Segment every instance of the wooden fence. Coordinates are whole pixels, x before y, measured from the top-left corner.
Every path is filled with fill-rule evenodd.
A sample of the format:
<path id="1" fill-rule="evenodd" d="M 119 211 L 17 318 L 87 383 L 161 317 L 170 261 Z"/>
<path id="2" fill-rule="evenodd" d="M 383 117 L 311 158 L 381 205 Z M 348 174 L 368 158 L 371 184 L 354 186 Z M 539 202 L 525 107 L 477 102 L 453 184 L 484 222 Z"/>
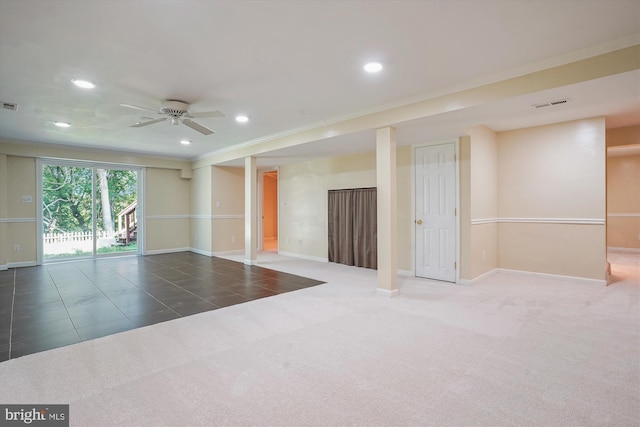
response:
<path id="1" fill-rule="evenodd" d="M 45 233 L 43 237 L 43 252 L 45 256 L 50 256 L 66 254 L 90 254 L 93 250 L 93 233 L 89 232 L 69 232 L 67 233 Z M 99 248 L 114 246 L 116 243 L 115 233 L 98 232 L 96 246 Z"/>
<path id="2" fill-rule="evenodd" d="M 83 242 L 87 241 L 91 242 L 93 239 L 93 232 L 68 232 L 66 233 L 45 233 L 43 237 L 43 242 L 45 245 L 72 242 Z M 115 233 L 97 232 L 97 239 L 108 239 L 110 238 L 115 239 Z"/>

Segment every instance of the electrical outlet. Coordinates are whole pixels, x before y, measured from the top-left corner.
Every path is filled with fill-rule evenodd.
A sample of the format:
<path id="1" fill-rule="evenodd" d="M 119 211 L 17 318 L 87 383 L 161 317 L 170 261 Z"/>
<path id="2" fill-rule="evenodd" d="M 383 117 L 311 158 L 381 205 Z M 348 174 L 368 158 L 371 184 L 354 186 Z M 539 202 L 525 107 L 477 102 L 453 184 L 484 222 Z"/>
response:
<path id="1" fill-rule="evenodd" d="M 13 248 L 13 251 L 16 252 L 20 252 L 21 248 L 19 244 L 15 244 Z"/>
<path id="2" fill-rule="evenodd" d="M 483 250 L 482 253 L 482 261 L 486 261 L 486 251 Z"/>
<path id="3" fill-rule="evenodd" d="M 232 242 L 235 242 L 236 240 L 236 236 L 232 236 L 231 238 Z"/>

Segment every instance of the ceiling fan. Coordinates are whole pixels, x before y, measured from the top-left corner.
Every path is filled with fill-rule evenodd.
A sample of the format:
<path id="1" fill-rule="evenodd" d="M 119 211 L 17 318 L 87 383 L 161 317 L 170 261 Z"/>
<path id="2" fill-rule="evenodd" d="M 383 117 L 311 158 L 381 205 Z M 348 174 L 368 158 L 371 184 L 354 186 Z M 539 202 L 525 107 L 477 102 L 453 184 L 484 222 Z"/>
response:
<path id="1" fill-rule="evenodd" d="M 225 115 L 219 111 L 197 112 L 193 113 L 189 111 L 190 105 L 184 102 L 176 100 L 167 100 L 161 103 L 161 109 L 158 111 L 150 108 L 127 104 L 119 104 L 123 107 L 146 111 L 151 111 L 165 117 L 139 122 L 130 126 L 138 128 L 169 120 L 172 125 L 177 125 L 181 123 L 204 135 L 209 135 L 214 133 L 214 131 L 192 120 L 194 118 L 217 117 L 225 117 Z"/>

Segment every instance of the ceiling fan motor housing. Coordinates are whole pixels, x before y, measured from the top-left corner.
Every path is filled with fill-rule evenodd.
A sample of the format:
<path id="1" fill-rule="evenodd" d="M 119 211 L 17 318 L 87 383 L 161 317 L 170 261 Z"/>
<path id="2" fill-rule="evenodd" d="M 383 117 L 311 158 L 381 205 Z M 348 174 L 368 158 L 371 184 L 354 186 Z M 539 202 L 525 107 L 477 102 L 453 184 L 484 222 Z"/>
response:
<path id="1" fill-rule="evenodd" d="M 163 102 L 161 112 L 171 117 L 175 117 L 180 118 L 189 112 L 189 104 L 179 101 L 171 100 Z"/>

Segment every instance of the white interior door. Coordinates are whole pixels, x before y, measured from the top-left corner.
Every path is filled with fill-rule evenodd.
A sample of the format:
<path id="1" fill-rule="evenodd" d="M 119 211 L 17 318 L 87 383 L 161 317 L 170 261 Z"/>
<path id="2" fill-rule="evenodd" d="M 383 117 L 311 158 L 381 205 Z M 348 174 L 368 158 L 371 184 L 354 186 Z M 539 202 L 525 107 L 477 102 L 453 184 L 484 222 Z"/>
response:
<path id="1" fill-rule="evenodd" d="M 415 208 L 416 276 L 440 280 L 455 282 L 457 229 L 456 214 L 456 182 L 455 149 L 454 143 L 422 147 L 415 149 Z"/>

